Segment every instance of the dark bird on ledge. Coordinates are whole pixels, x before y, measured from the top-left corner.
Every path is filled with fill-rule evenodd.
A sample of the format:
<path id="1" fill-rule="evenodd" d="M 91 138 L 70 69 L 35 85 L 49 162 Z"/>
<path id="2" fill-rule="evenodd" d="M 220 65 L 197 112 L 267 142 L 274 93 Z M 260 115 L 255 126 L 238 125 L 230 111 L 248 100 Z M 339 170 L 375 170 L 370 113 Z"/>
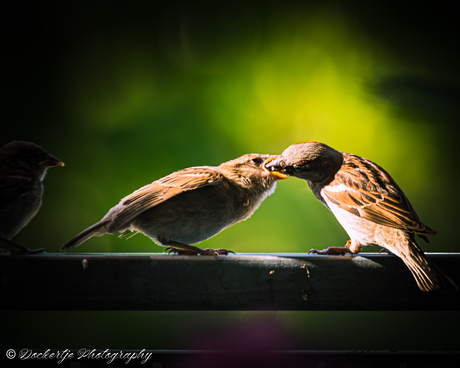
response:
<path id="1" fill-rule="evenodd" d="M 43 182 L 48 169 L 57 166 L 64 166 L 63 162 L 48 153 L 41 147 L 33 143 L 21 141 L 13 141 L 0 148 L 0 242 L 18 249 L 9 251 L 15 254 L 34 254 L 44 252 L 43 248 L 32 250 L 11 240 L 15 236 L 25 227 L 38 212 L 42 203 L 44 187 Z"/>
<path id="2" fill-rule="evenodd" d="M 454 282 L 441 271 L 433 262 L 426 258 L 423 252 L 415 240 L 415 234 L 428 243 L 427 236 L 435 236 L 436 232 L 422 223 L 406 196 L 389 174 L 379 166 L 367 159 L 338 151 L 320 142 L 308 142 L 290 145 L 279 157 L 267 160 L 265 168 L 306 180 L 315 197 L 331 211 L 350 237 L 345 247 L 331 247 L 323 251 L 311 250 L 311 252 L 319 254 L 335 254 L 358 253 L 365 245 L 378 245 L 402 259 L 413 275 L 419 288 L 426 292 L 440 290 L 451 292 L 458 290 Z"/>
<path id="3" fill-rule="evenodd" d="M 224 249 L 203 249 L 190 245 L 208 239 L 234 224 L 247 219 L 252 215 L 267 196 L 274 192 L 277 180 L 287 178 L 286 175 L 265 170 L 263 164 L 270 155 L 248 154 L 234 160 L 223 163 L 218 167 L 206 166 L 187 168 L 173 173 L 141 188 L 125 197 L 104 216 L 100 221 L 86 229 L 62 246 L 61 251 L 76 247 L 93 236 L 99 236 L 121 232 L 121 237 L 131 232 L 140 232 L 152 239 L 157 245 L 164 246 L 171 252 L 183 255 L 227 255 L 229 251 Z"/>

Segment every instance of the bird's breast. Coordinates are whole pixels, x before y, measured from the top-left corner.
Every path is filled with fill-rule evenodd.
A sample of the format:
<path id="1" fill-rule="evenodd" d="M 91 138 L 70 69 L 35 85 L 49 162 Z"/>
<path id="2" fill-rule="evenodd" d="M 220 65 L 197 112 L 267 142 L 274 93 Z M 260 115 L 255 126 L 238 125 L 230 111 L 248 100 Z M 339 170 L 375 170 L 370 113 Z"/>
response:
<path id="1" fill-rule="evenodd" d="M 328 201 L 328 205 L 331 211 L 352 240 L 356 241 L 361 245 L 379 245 L 393 252 L 396 252 L 396 245 L 407 243 L 407 233 L 403 230 L 382 225 L 376 223 L 365 219 L 351 213 Z"/>

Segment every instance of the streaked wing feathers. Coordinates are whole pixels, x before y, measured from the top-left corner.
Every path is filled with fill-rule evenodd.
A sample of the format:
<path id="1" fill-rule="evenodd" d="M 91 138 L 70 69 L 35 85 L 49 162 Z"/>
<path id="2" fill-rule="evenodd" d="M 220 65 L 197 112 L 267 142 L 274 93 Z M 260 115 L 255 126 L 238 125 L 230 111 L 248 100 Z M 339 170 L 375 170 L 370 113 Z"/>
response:
<path id="1" fill-rule="evenodd" d="M 381 168 L 369 160 L 348 154 L 344 154 L 344 163 L 332 182 L 327 185 L 322 191 L 323 196 L 329 201 L 350 212 L 365 219 L 379 224 L 412 232 L 422 235 L 435 235 L 436 232 L 420 222 L 418 216 L 405 195 L 391 177 Z"/>
<path id="2" fill-rule="evenodd" d="M 181 193 L 209 185 L 213 185 L 223 180 L 224 176 L 211 167 L 203 166 L 205 167 L 194 167 L 178 171 L 171 174 L 141 188 L 121 200 L 120 203 L 123 207 L 116 217 L 113 221 L 111 227 L 118 228 L 122 228 L 129 224 L 132 219 L 141 213 Z"/>

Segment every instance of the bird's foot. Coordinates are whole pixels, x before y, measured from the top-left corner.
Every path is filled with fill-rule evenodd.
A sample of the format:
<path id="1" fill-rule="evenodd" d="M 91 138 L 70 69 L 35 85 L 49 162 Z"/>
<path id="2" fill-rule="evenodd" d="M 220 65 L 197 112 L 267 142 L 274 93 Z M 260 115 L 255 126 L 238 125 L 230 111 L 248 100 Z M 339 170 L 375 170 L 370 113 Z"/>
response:
<path id="1" fill-rule="evenodd" d="M 233 253 L 235 252 L 224 249 L 210 249 L 212 248 L 201 249 L 196 247 L 196 249 L 188 249 L 186 250 L 178 248 L 173 247 L 169 247 L 164 250 L 164 252 L 168 252 L 168 254 L 172 254 L 171 253 L 179 255 L 209 255 L 213 256 L 224 255 L 228 255 L 229 253 Z"/>
<path id="2" fill-rule="evenodd" d="M 2 238 L 0 241 L 6 244 L 15 248 L 17 249 L 12 250 L 14 249 L 8 249 L 8 251 L 12 254 L 16 255 L 35 254 L 44 253 L 47 251 L 43 248 L 34 249 L 30 249 L 22 245 L 11 240 Z"/>
<path id="3" fill-rule="evenodd" d="M 17 250 L 10 250 L 11 254 L 20 255 L 31 254 L 35 254 L 46 253 L 46 251 L 44 248 L 32 249 L 31 249 L 24 247 Z"/>
<path id="4" fill-rule="evenodd" d="M 199 254 L 202 255 L 227 255 L 230 253 L 235 254 L 234 252 L 229 250 L 223 249 L 219 249 L 205 248 L 207 249 L 202 249 Z"/>
<path id="5" fill-rule="evenodd" d="M 323 250 L 318 250 L 312 249 L 309 251 L 309 255 L 311 253 L 322 255 L 346 255 L 344 254 L 352 253 L 349 248 L 350 247 L 344 246 L 346 247 L 330 247 Z"/>
<path id="6" fill-rule="evenodd" d="M 163 253 L 167 252 L 168 254 L 187 255 L 196 255 L 200 254 L 196 251 L 194 250 L 185 250 L 177 248 L 171 247 L 166 247 Z"/>
<path id="7" fill-rule="evenodd" d="M 227 255 L 235 252 L 224 249 L 210 249 L 212 248 L 202 249 L 192 245 L 189 245 L 170 240 L 157 239 L 165 246 L 169 246 L 163 251 L 165 252 L 181 255 L 210 255 L 214 256 L 223 255 Z"/>

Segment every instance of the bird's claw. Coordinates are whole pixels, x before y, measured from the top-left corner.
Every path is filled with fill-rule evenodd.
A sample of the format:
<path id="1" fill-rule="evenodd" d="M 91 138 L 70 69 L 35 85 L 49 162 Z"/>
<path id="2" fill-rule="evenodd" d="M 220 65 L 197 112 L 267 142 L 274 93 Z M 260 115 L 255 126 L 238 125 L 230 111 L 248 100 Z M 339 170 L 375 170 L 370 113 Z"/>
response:
<path id="1" fill-rule="evenodd" d="M 0 243 L 6 244 L 7 248 L 2 250 L 5 253 L 9 253 L 15 255 L 37 254 L 42 253 L 46 253 L 46 252 L 45 248 L 31 249 L 28 248 L 21 244 L 15 242 L 11 240 L 0 237 Z"/>
<path id="2" fill-rule="evenodd" d="M 351 253 L 350 249 L 347 247 L 330 247 L 323 250 L 321 250 L 311 249 L 308 254 L 312 253 L 322 255 L 344 255 L 348 253 Z"/>
<path id="3" fill-rule="evenodd" d="M 167 252 L 168 254 L 187 255 L 196 255 L 199 253 L 192 251 L 188 251 L 181 249 L 173 247 L 167 247 L 163 252 L 163 253 Z"/>
<path id="4" fill-rule="evenodd" d="M 201 250 L 199 254 L 202 255 L 228 255 L 229 253 L 236 254 L 232 251 L 231 251 L 224 249 L 217 249 L 207 248 L 202 250 Z"/>
<path id="5" fill-rule="evenodd" d="M 329 252 L 329 248 L 322 250 L 311 249 L 308 253 L 308 254 L 312 254 L 313 252 L 313 254 L 326 255 L 330 254 Z"/>
<path id="6" fill-rule="evenodd" d="M 10 253 L 15 255 L 19 255 L 34 254 L 46 253 L 46 250 L 43 248 L 34 249 L 24 248 L 26 247 L 15 250 L 9 250 Z"/>
<path id="7" fill-rule="evenodd" d="M 230 253 L 236 254 L 232 251 L 231 251 L 224 249 L 215 249 L 209 248 L 203 249 L 197 248 L 195 252 L 195 250 L 185 250 L 178 248 L 172 247 L 168 247 L 163 251 L 169 253 L 167 254 L 188 255 L 209 255 L 214 256 L 223 255 L 227 255 Z"/>

